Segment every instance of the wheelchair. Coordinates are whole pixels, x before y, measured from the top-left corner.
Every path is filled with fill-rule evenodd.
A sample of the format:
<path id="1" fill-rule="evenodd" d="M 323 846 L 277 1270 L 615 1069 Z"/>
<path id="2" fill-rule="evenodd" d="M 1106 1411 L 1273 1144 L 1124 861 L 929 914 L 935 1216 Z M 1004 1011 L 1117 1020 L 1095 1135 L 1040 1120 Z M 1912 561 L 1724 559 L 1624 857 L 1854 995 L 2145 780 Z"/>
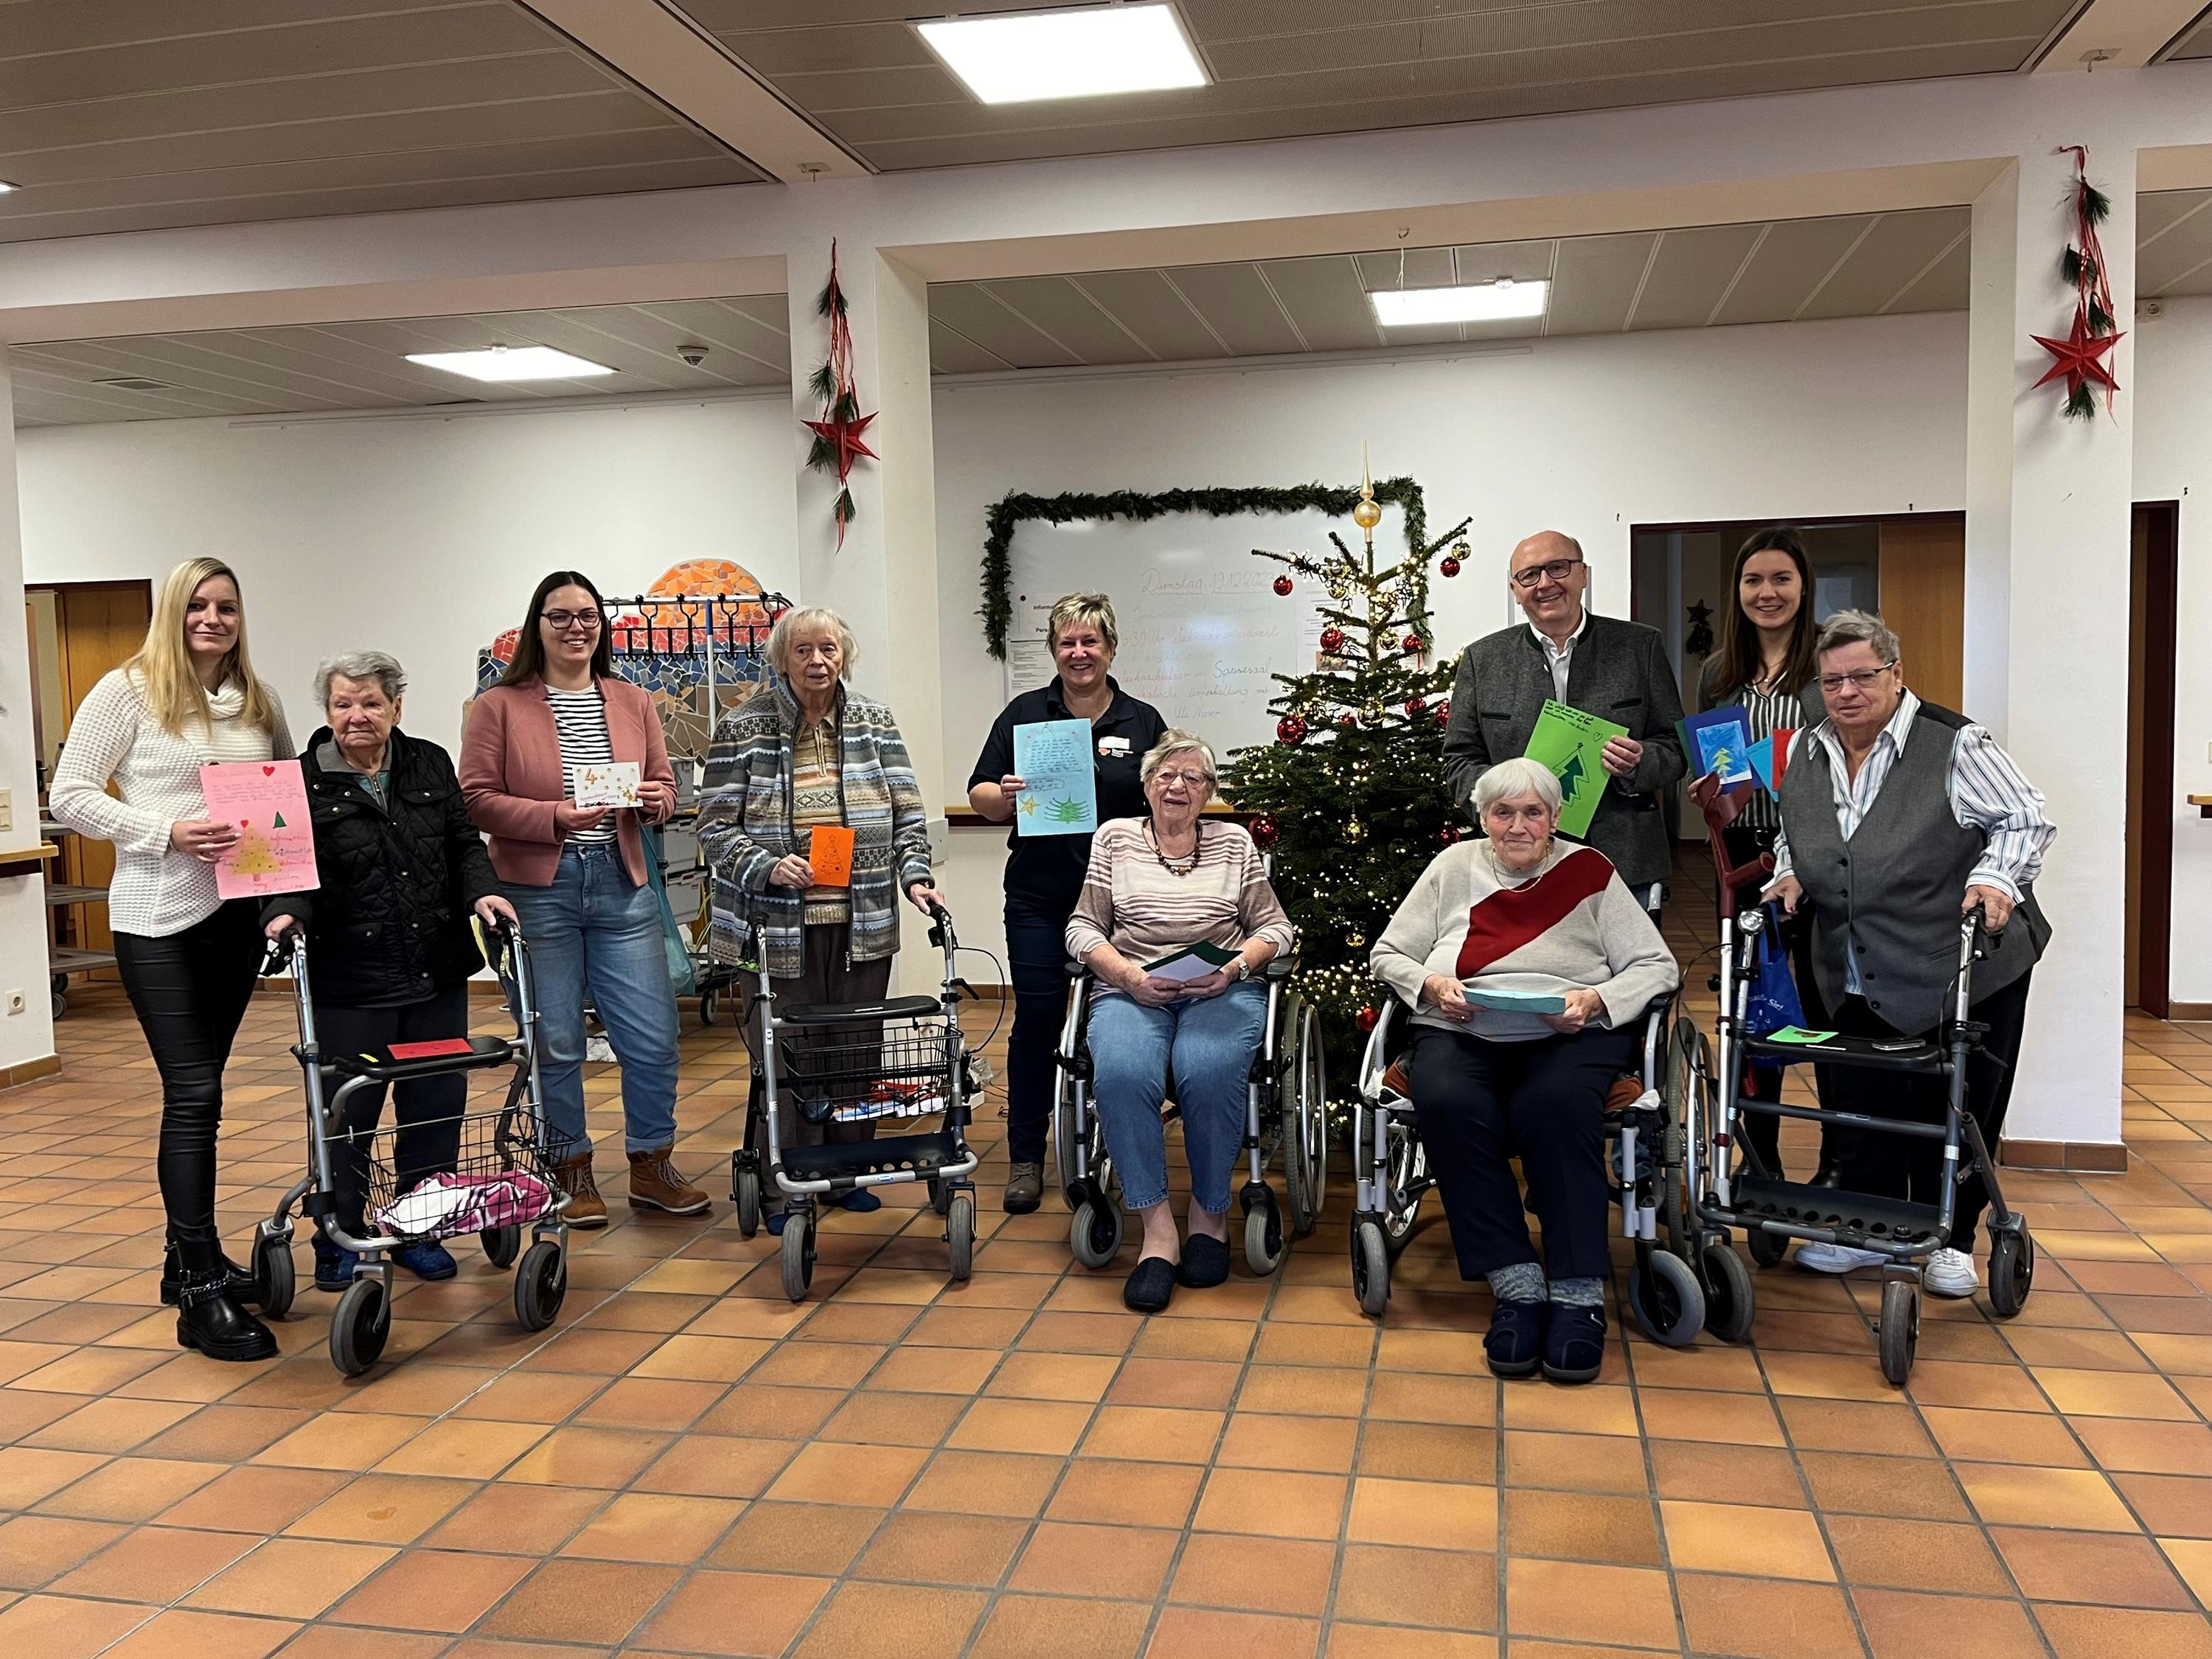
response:
<path id="1" fill-rule="evenodd" d="M 1267 994 L 1266 1021 L 1249 1073 L 1243 1150 L 1248 1176 L 1238 1194 L 1246 1263 L 1258 1277 L 1272 1275 L 1285 1259 L 1291 1239 L 1310 1235 L 1323 1208 L 1328 1148 L 1327 1084 L 1318 1012 L 1291 984 L 1297 962 L 1295 952 L 1276 957 L 1260 972 Z M 1053 1133 L 1057 1181 L 1073 1213 L 1069 1245 L 1077 1261 L 1089 1269 L 1104 1267 L 1117 1254 L 1123 1235 L 1124 1206 L 1092 1092 L 1093 1070 L 1086 1032 L 1092 977 L 1079 962 L 1069 961 L 1066 1009 L 1056 1051 Z M 1267 1170 L 1279 1154 L 1285 1194 L 1280 1201 L 1267 1179 Z M 1170 1077 L 1167 1097 L 1171 1103 L 1176 1091 Z"/>
<path id="2" fill-rule="evenodd" d="M 1613 1192 L 1635 1256 L 1626 1292 L 1630 1311 L 1647 1337 L 1667 1346 L 1692 1343 L 1718 1310 L 1710 1310 L 1688 1198 L 1689 1129 L 1701 1117 L 1691 1096 L 1711 1073 L 1705 1036 L 1669 997 L 1642 1016 L 1640 1073 L 1615 1084 L 1604 1108 L 1607 1152 Z M 1356 1193 L 1351 1239 L 1352 1289 L 1362 1312 L 1382 1317 L 1390 1300 L 1392 1267 L 1414 1233 L 1425 1196 L 1436 1185 L 1419 1137 L 1402 1049 L 1394 1056 L 1391 1040 L 1406 1010 L 1392 997 L 1382 1007 L 1362 1060 L 1358 1106 L 1353 1115 L 1351 1157 Z"/>

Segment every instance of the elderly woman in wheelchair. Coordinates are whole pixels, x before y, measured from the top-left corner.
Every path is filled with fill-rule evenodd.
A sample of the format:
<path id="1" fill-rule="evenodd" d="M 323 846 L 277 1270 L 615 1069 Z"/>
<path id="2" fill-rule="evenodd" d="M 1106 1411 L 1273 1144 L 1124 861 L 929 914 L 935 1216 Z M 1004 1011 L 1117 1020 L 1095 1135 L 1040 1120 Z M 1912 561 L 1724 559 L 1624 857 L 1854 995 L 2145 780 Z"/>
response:
<path id="1" fill-rule="evenodd" d="M 1371 971 L 1412 1008 L 1416 1036 L 1409 1067 L 1418 1135 L 1439 1190 L 1462 1277 L 1486 1279 L 1498 1299 L 1485 1344 L 1490 1370 L 1503 1378 L 1543 1373 L 1556 1382 L 1587 1382 L 1600 1373 L 1605 1342 L 1604 1286 L 1609 1267 L 1604 1103 L 1614 1080 L 1639 1068 L 1639 1017 L 1678 984 L 1678 968 L 1648 913 L 1602 854 L 1554 836 L 1562 799 L 1558 779 L 1540 763 L 1515 758 L 1489 768 L 1476 786 L 1474 805 L 1485 836 L 1449 847 L 1425 870 L 1371 951 Z M 1544 1256 L 1540 1265 L 1509 1159 L 1518 1154 L 1543 1231 Z"/>
<path id="2" fill-rule="evenodd" d="M 1293 928 L 1271 888 L 1252 837 L 1237 824 L 1200 818 L 1218 781 L 1213 753 L 1193 733 L 1171 728 L 1144 757 L 1140 769 L 1147 816 L 1108 822 L 1096 834 L 1083 890 L 1066 933 L 1066 947 L 1098 982 L 1090 1003 L 1088 1038 L 1100 1124 L 1127 1202 L 1143 1219 L 1142 1255 L 1124 1290 L 1126 1305 L 1142 1314 L 1165 1309 L 1178 1282 L 1198 1289 L 1221 1284 L 1228 1275 L 1227 1215 L 1233 1170 L 1245 1128 L 1248 1079 L 1267 1015 L 1261 969 L 1294 943 Z M 1168 1197 L 1163 1108 L 1172 1077 L 1193 1182 L 1187 1244 L 1180 1242 Z"/>

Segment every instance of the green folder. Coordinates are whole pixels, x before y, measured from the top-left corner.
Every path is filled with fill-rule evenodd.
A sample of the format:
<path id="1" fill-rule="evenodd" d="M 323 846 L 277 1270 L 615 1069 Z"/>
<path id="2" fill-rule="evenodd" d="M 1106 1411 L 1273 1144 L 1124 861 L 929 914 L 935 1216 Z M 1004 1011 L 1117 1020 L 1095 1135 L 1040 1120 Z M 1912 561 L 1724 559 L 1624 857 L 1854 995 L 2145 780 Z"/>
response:
<path id="1" fill-rule="evenodd" d="M 1813 1046 L 1824 1044 L 1835 1039 L 1839 1033 L 1833 1031 L 1817 1031 L 1790 1025 L 1765 1034 L 1765 1040 L 1771 1042 Z"/>
<path id="2" fill-rule="evenodd" d="M 1563 803 L 1557 827 L 1561 833 L 1577 838 L 1585 837 L 1608 778 L 1600 758 L 1605 744 L 1613 738 L 1628 736 L 1627 728 L 1548 698 L 1544 703 L 1524 755 L 1550 769 L 1559 779 Z"/>

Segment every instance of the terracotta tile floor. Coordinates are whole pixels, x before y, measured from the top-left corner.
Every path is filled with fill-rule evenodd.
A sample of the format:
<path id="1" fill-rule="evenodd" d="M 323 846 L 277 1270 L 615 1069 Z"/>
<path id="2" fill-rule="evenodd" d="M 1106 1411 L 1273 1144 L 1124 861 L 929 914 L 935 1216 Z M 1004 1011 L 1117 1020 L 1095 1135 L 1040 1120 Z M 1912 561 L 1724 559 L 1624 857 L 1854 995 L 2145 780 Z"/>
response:
<path id="1" fill-rule="evenodd" d="M 1489 1297 L 1458 1283 L 1440 1226 L 1416 1237 L 1380 1328 L 1358 1317 L 1347 1289 L 1345 1185 L 1275 1282 L 1237 1278 L 1146 1322 L 1121 1310 L 1119 1277 L 1069 1267 L 1060 1206 L 1012 1221 L 987 1206 L 974 1281 L 948 1289 L 933 1219 L 909 1202 L 829 1221 L 814 1298 L 787 1307 L 767 1238 L 741 1242 L 724 1199 L 726 1153 L 741 1132 L 744 1057 L 726 1028 L 687 1030 L 681 1162 L 718 1195 L 703 1221 L 634 1216 L 577 1243 L 568 1305 L 553 1332 L 526 1337 L 512 1325 L 507 1280 L 468 1250 L 457 1282 L 402 1290 L 388 1363 L 349 1383 L 325 1358 L 328 1298 L 304 1290 L 276 1364 L 232 1368 L 179 1353 L 154 1299 L 161 1217 L 150 1176 L 155 1079 L 119 990 L 82 987 L 61 1028 L 64 1073 L 0 1102 L 0 1653 L 422 1659 L 596 1654 L 1000 1656 L 1571 1656 L 1642 1652 L 1806 1659 L 2212 1654 L 2212 1037 L 2136 1019 L 2129 1025 L 2126 1177 L 2009 1176 L 2043 1246 L 2034 1299 L 2009 1327 L 1972 1304 L 1932 1303 L 1912 1387 L 1900 1395 L 1880 1380 L 1868 1327 L 1874 1288 L 1782 1269 L 1763 1273 L 1754 1343 L 1671 1352 L 1619 1334 L 1601 1383 L 1578 1390 L 1492 1382 L 1479 1358 Z M 288 1002 L 258 1002 L 232 1069 L 222 1212 L 235 1241 L 301 1158 Z M 602 1146 L 620 1146 L 611 1073 L 589 1085 Z M 1002 1168 L 994 1102 L 979 1128 L 991 1196 Z M 1686 931 L 1705 903 L 1689 879 L 1670 921 Z"/>

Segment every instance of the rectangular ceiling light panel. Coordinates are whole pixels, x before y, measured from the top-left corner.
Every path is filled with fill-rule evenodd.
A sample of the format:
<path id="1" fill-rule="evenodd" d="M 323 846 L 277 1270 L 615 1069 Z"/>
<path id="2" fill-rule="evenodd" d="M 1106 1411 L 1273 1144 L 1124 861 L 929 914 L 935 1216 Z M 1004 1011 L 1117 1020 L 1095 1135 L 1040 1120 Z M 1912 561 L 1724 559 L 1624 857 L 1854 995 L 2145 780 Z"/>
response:
<path id="1" fill-rule="evenodd" d="M 508 382 L 586 378 L 612 374 L 613 369 L 549 347 L 535 345 L 519 347 L 495 346 L 482 350 L 406 354 L 406 360 L 412 363 L 486 382 Z"/>
<path id="2" fill-rule="evenodd" d="M 914 26 L 927 45 L 981 102 L 998 104 L 1202 86 L 1208 81 L 1171 4 L 1154 3 L 1092 6 L 918 21 Z"/>
<path id="3" fill-rule="evenodd" d="M 1516 281 L 1503 279 L 1494 283 L 1422 289 L 1376 290 L 1368 295 L 1379 323 L 1386 328 L 1540 317 L 1545 313 L 1549 283 L 1543 280 Z"/>

